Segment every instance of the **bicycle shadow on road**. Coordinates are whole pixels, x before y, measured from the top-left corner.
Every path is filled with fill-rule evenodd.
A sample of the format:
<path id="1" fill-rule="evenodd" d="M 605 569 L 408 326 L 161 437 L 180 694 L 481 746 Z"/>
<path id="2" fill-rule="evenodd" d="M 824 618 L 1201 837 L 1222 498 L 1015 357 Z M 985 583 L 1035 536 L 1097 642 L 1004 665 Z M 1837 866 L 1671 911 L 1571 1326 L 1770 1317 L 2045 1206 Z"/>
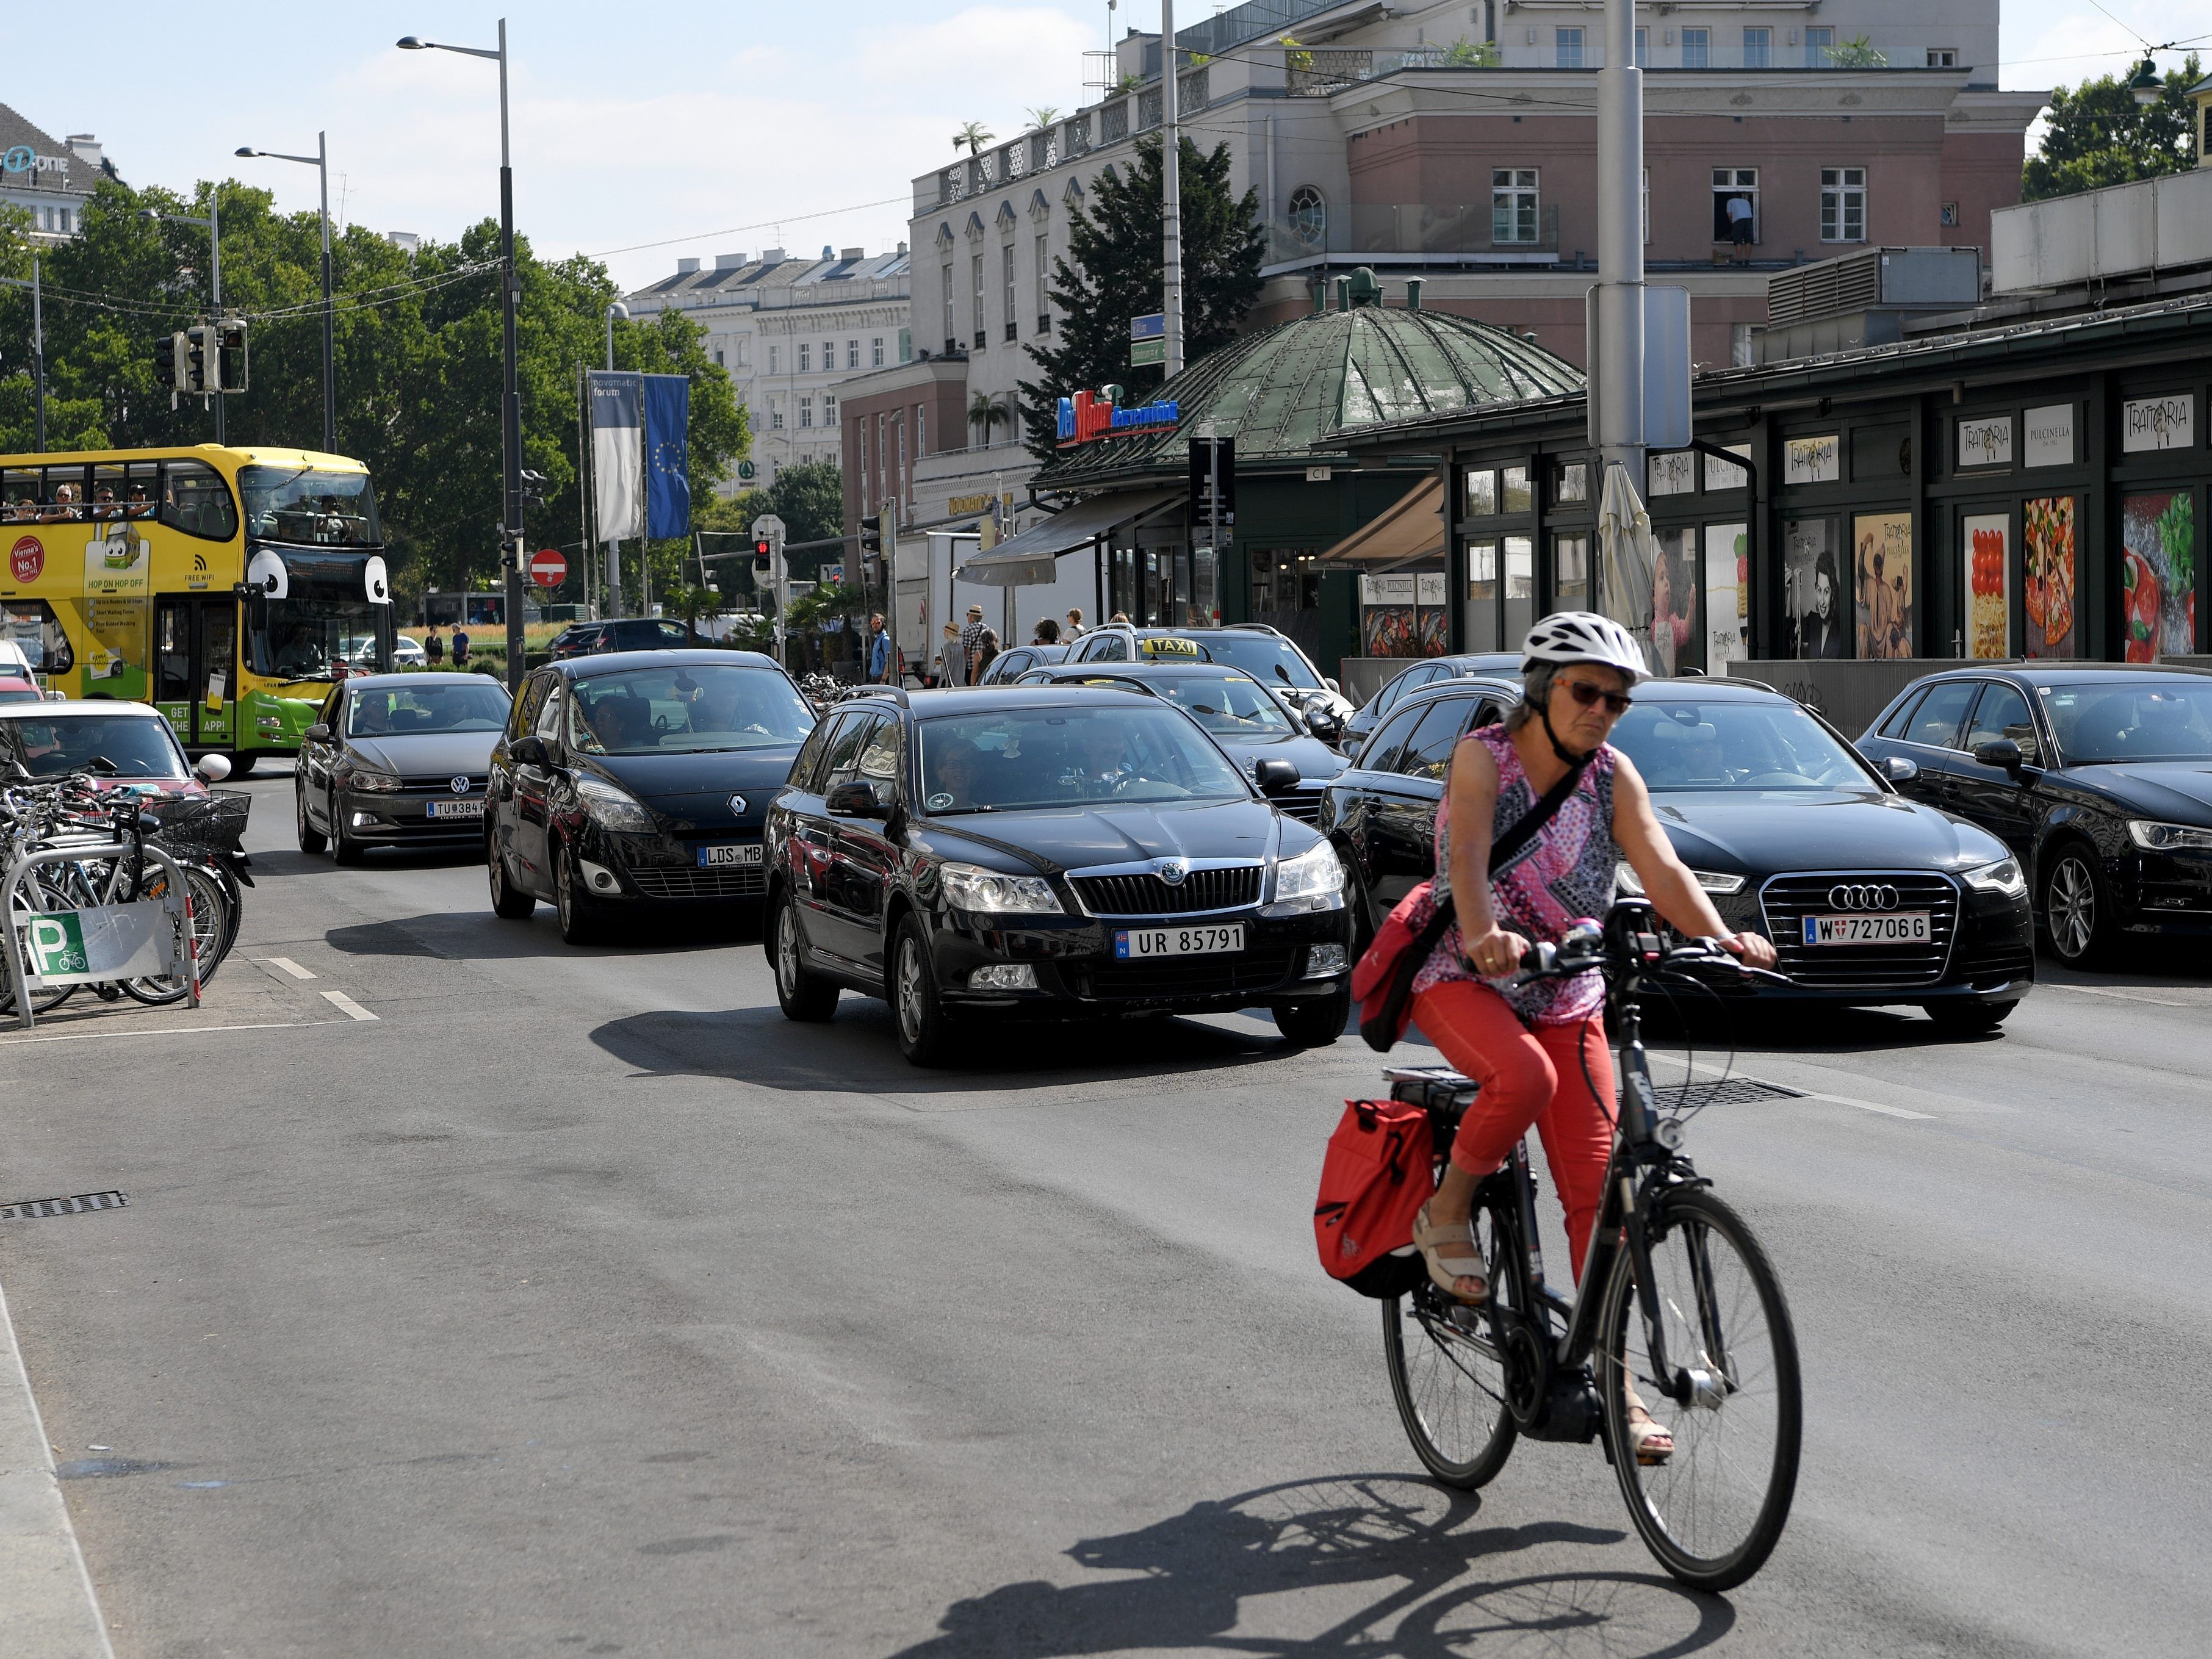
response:
<path id="1" fill-rule="evenodd" d="M 1225 1650 L 1270 1659 L 1309 1659 L 1356 1653 L 1363 1659 L 1458 1659 L 1461 1655 L 1558 1651 L 1570 1632 L 1584 1637 L 1575 1650 L 1650 1659 L 1697 1652 L 1729 1632 L 1735 1616 L 1726 1601 L 1693 1594 L 1658 1573 L 1529 1571 L 1503 1577 L 1476 1577 L 1536 1547 L 1616 1546 L 1626 1534 L 1554 1521 L 1515 1528 L 1477 1526 L 1480 1498 L 1404 1475 L 1370 1473 L 1286 1483 L 1194 1505 L 1179 1516 L 1128 1534 L 1079 1542 L 1066 1553 L 1085 1568 L 1126 1576 L 1066 1586 L 1030 1580 L 951 1604 L 934 1636 L 899 1650 L 893 1659 L 1045 1659 L 1132 1650 Z M 1292 1634 L 1280 1627 L 1298 1620 L 1308 1626 Z M 1246 1608 L 1247 1599 L 1286 1598 Z"/>
<path id="2" fill-rule="evenodd" d="M 715 1077 L 799 1092 L 896 1093 L 904 1096 L 963 1093 L 1010 1078 L 1033 1085 L 1042 1077 L 1056 1086 L 1134 1078 L 1169 1079 L 1295 1059 L 1298 1053 L 1272 1036 L 1251 1036 L 1194 1022 L 1170 1020 L 977 1026 L 966 1057 L 937 1069 L 913 1066 L 897 1052 L 888 1006 L 848 994 L 829 1024 L 796 1024 L 773 1006 L 715 1012 L 652 1011 L 609 1020 L 591 1031 L 591 1041 L 643 1075 Z"/>

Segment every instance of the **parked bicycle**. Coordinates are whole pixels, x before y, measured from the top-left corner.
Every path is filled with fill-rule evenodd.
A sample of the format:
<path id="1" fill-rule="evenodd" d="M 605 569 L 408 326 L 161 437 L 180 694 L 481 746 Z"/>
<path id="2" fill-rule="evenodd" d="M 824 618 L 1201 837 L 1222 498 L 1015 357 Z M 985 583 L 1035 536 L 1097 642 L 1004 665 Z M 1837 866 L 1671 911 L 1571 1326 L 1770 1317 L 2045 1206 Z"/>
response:
<path id="1" fill-rule="evenodd" d="M 1684 1113 L 1661 1108 L 1641 1040 L 1640 1000 L 1662 981 L 1721 969 L 1759 975 L 1707 941 L 1669 944 L 1649 904 L 1629 900 L 1523 958 L 1522 981 L 1602 971 L 1618 1034 L 1622 1086 L 1613 1146 L 1580 1295 L 1571 1302 L 1547 1284 L 1536 1223 L 1535 1188 L 1525 1142 L 1478 1190 L 1472 1213 L 1476 1243 L 1490 1268 L 1488 1300 L 1469 1306 L 1426 1281 L 1382 1304 L 1386 1359 L 1399 1412 L 1417 1455 L 1441 1482 L 1479 1488 L 1499 1474 L 1517 1438 L 1600 1443 L 1617 1476 L 1638 1534 L 1677 1580 L 1708 1591 L 1740 1585 L 1762 1565 L 1784 1528 L 1798 1469 L 1802 1410 L 1798 1358 L 1787 1303 L 1765 1250 L 1684 1152 Z M 1426 1109 L 1436 1148 L 1448 1149 L 1478 1085 L 1445 1067 L 1390 1069 L 1394 1097 Z M 1639 1464 L 1629 1415 L 1638 1406 L 1673 1435 L 1672 1452 Z"/>

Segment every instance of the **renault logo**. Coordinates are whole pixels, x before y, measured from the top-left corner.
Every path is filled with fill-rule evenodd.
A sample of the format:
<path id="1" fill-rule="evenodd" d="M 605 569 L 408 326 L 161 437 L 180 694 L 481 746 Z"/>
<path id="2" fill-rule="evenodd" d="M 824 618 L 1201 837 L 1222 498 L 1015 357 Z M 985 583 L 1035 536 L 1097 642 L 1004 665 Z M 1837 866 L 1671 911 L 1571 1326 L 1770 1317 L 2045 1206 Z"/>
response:
<path id="1" fill-rule="evenodd" d="M 472 786 L 471 778 L 465 775 L 457 775 L 450 779 L 450 787 L 452 793 L 457 795 L 464 795 L 469 793 Z"/>
<path id="2" fill-rule="evenodd" d="M 728 799 L 728 805 L 732 813 L 736 816 L 743 816 L 747 810 L 748 804 L 745 797 L 741 794 L 732 794 Z"/>
<path id="3" fill-rule="evenodd" d="M 1838 884 L 1828 890 L 1829 903 L 1838 910 L 1853 911 L 1885 911 L 1895 909 L 1899 902 L 1899 893 L 1893 885 Z"/>
<path id="4" fill-rule="evenodd" d="M 1178 886 L 1183 883 L 1188 872 L 1188 861 L 1178 858 L 1158 860 L 1155 864 L 1156 872 L 1163 882 L 1170 886 Z"/>

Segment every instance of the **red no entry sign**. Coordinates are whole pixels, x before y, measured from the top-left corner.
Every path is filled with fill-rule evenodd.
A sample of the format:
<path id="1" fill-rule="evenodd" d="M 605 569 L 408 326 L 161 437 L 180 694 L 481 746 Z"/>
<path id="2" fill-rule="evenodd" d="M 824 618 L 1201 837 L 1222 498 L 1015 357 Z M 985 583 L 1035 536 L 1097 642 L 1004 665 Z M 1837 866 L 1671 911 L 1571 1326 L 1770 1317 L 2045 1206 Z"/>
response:
<path id="1" fill-rule="evenodd" d="M 557 586 L 565 578 L 567 568 L 565 558 L 558 550 L 548 549 L 540 550 L 532 556 L 529 568 L 531 578 L 539 585 L 549 589 Z"/>

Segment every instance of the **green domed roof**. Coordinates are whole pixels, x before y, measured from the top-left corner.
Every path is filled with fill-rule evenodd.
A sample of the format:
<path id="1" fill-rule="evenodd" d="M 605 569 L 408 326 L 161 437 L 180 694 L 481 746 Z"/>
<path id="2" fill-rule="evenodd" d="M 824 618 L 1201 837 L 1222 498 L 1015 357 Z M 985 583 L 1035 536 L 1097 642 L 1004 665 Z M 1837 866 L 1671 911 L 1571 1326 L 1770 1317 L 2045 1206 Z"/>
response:
<path id="1" fill-rule="evenodd" d="M 1504 330 L 1449 313 L 1384 307 L 1369 299 L 1380 287 L 1354 276 L 1352 308 L 1316 313 L 1235 340 L 1166 382 L 1152 398 L 1178 403 L 1177 427 L 1097 441 L 1060 453 L 1035 482 L 1042 489 L 1074 488 L 1157 472 L 1181 473 L 1188 440 L 1205 421 L 1236 441 L 1238 467 L 1342 452 L 1341 434 L 1376 423 L 1581 391 L 1584 376 L 1568 362 Z"/>

